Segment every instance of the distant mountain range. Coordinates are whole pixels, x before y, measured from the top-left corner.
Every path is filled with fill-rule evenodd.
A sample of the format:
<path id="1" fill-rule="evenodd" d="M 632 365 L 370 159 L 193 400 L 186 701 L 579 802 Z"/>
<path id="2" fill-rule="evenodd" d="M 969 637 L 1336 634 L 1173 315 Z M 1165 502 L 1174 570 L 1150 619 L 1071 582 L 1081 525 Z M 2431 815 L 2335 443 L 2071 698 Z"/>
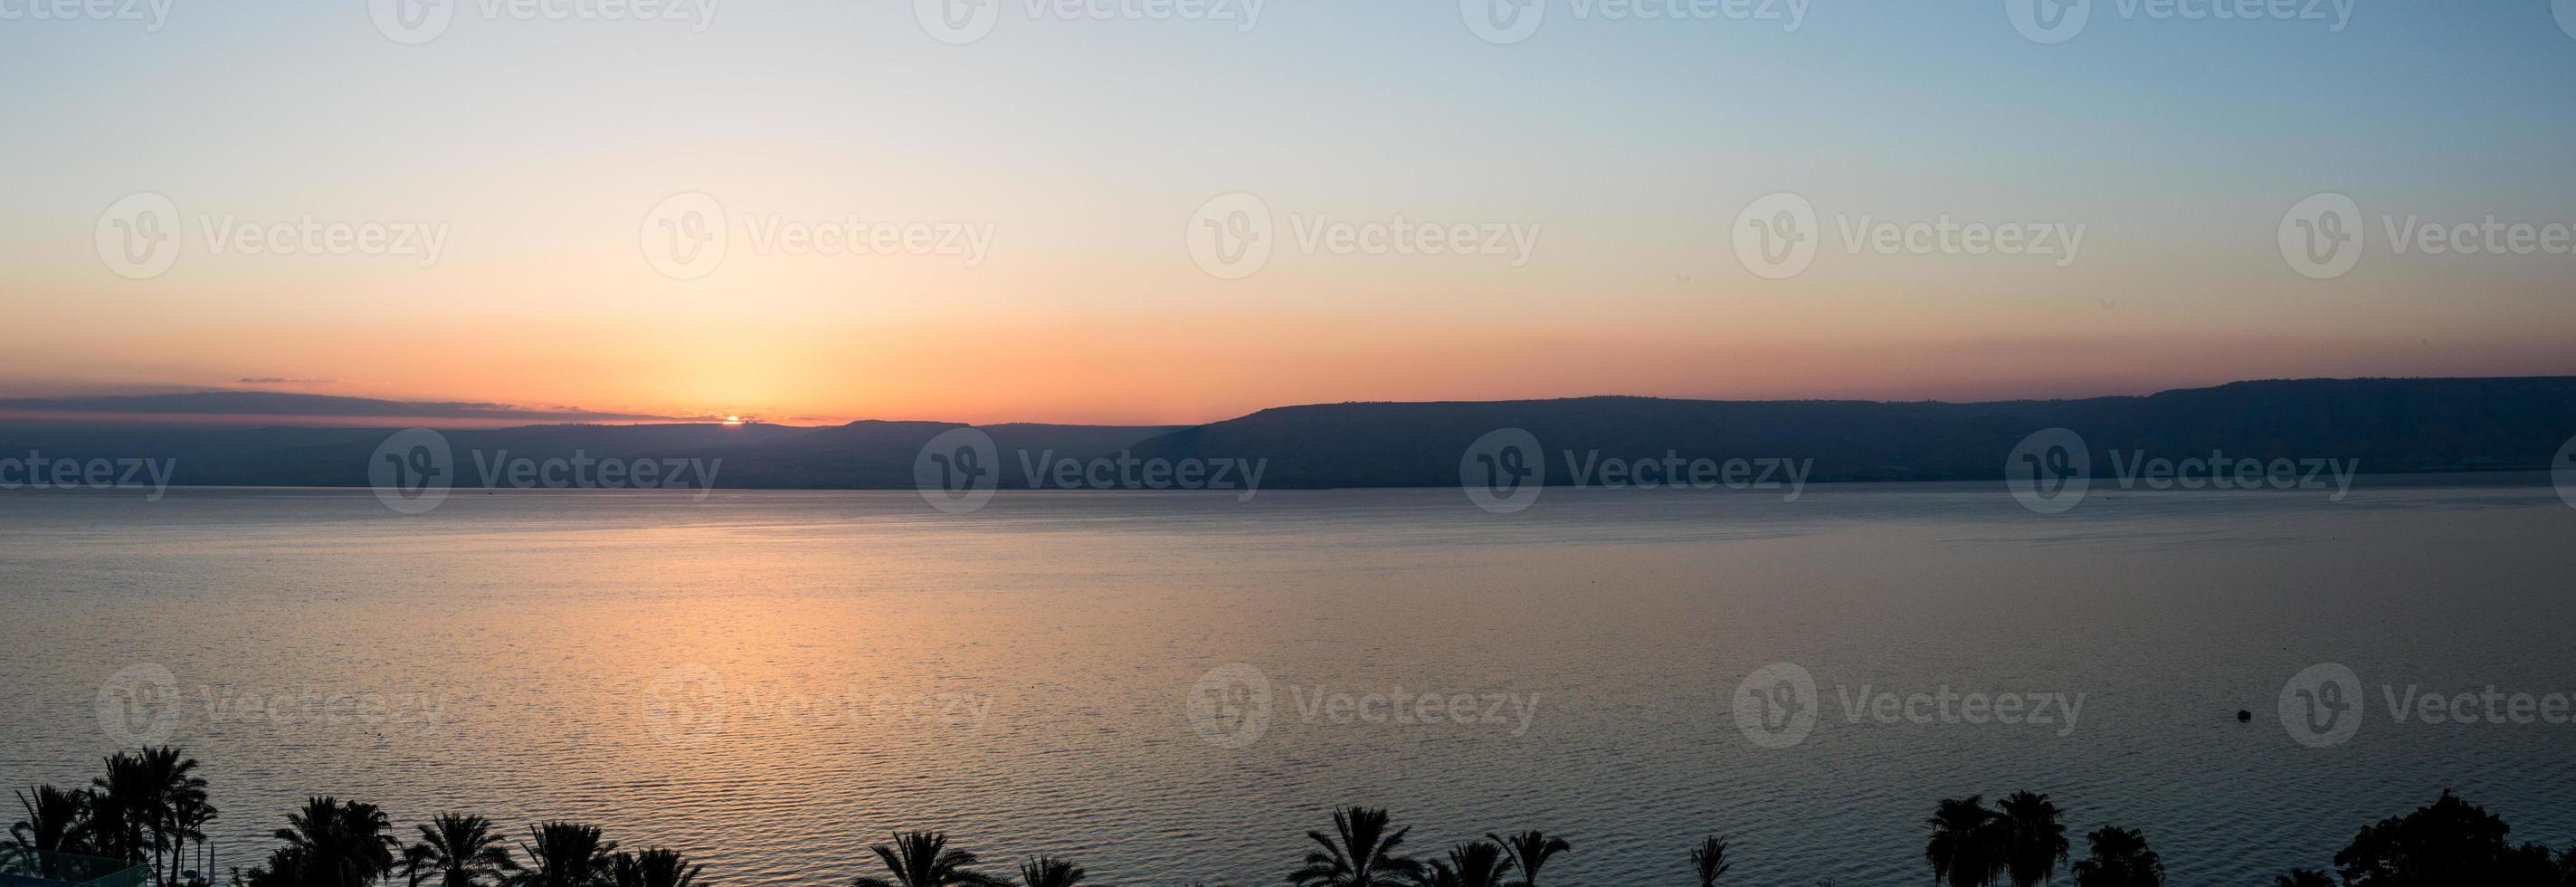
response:
<path id="1" fill-rule="evenodd" d="M 2356 459 L 2363 473 L 2541 469 L 2576 432 L 2576 378 L 2305 380 L 2246 382 L 2133 397 L 1979 403 L 1830 401 L 1735 402 L 1603 397 L 1535 401 L 1331 404 L 1268 409 L 1235 419 L 1187 427 L 1010 424 L 981 426 L 998 451 L 1002 487 L 1027 486 L 1027 468 L 1052 460 L 1126 456 L 1139 460 L 1261 460 L 1263 488 L 1456 486 L 1467 449 L 1496 429 L 1525 429 L 1556 469 L 1567 459 L 1812 459 L 1811 479 L 1827 482 L 1998 479 L 2015 445 L 2042 428 L 2067 428 L 2081 435 L 2096 466 L 2107 467 L 2116 452 L 2172 457 Z M 717 486 L 728 488 L 910 489 L 924 445 L 959 423 L 863 421 L 829 427 L 699 424 L 556 424 L 443 431 L 465 484 L 480 463 L 508 459 L 722 460 Z M 0 401 L 0 457 L 175 459 L 180 485 L 366 486 L 370 460 L 394 428 L 265 426 L 102 420 L 100 415 L 145 411 L 111 398 Z M 330 416 L 423 415 L 415 406 L 334 398 Z M 295 413 L 299 395 L 261 394 L 257 414 Z M 149 413 L 185 406 L 186 395 L 161 395 Z M 483 418 L 503 408 L 463 404 Z"/>

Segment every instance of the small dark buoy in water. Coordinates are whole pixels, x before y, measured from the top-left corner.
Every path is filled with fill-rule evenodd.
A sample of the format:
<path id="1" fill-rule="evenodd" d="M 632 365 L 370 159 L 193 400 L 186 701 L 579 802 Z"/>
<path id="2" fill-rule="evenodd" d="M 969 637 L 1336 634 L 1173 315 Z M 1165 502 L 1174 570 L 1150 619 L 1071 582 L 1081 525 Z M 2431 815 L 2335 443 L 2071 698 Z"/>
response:
<path id="1" fill-rule="evenodd" d="M 2252 714 L 2250 711 L 2241 709 L 2237 714 L 2237 720 L 2241 723 L 2249 723 L 2252 719 Z"/>

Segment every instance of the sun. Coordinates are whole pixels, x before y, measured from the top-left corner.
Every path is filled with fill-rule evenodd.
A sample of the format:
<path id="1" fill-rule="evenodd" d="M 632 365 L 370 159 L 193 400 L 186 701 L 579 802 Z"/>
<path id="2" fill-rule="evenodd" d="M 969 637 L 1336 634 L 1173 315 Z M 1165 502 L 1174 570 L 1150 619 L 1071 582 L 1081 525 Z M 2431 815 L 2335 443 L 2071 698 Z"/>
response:
<path id="1" fill-rule="evenodd" d="M 727 415 L 724 419 L 722 424 L 728 426 L 739 426 L 744 424 L 744 419 L 737 415 Z"/>

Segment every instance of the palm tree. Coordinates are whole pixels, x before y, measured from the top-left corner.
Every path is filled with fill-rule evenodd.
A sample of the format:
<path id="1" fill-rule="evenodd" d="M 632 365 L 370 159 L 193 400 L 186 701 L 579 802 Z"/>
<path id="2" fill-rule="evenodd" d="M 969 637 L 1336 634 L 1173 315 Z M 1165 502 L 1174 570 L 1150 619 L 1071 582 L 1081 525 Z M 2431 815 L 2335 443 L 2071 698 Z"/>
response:
<path id="1" fill-rule="evenodd" d="M 501 883 L 508 873 L 517 868 L 501 835 L 490 820 L 480 816 L 446 812 L 435 817 L 432 821 L 418 826 L 419 840 L 412 847 L 427 854 L 426 866 L 437 878 L 440 887 L 492 887 Z"/>
<path id="2" fill-rule="evenodd" d="M 2276 877 L 2273 887 L 2336 887 L 2335 882 L 2322 871 L 2310 869 L 2294 869 L 2289 873 Z"/>
<path id="3" fill-rule="evenodd" d="M 269 873 L 299 887 L 366 887 L 394 870 L 399 843 L 391 834 L 388 818 L 375 805 L 323 796 L 310 798 L 302 810 L 289 816 L 289 827 L 274 831 L 274 837 L 287 843 L 281 854 L 273 854 Z"/>
<path id="4" fill-rule="evenodd" d="M 2052 882 L 2058 865 L 2068 857 L 2069 845 L 2058 809 L 2045 794 L 2021 791 L 2005 797 L 1999 804 L 1999 815 L 1996 821 L 2004 842 L 2003 864 L 2015 887 L 2033 887 L 2045 881 Z"/>
<path id="5" fill-rule="evenodd" d="M 1312 887 L 1386 887 L 1416 879 L 1423 869 L 1419 862 L 1395 855 L 1409 829 L 1388 830 L 1389 818 L 1384 810 L 1353 806 L 1334 812 L 1335 834 L 1329 835 L 1319 830 L 1309 832 L 1307 837 L 1321 848 L 1308 853 L 1303 867 L 1289 875 L 1290 883 Z"/>
<path id="6" fill-rule="evenodd" d="M 78 853 L 86 851 L 85 834 L 90 804 L 88 792 L 81 790 L 66 791 L 51 785 L 41 785 L 14 793 L 26 817 L 12 824 L 9 831 L 12 846 L 23 850 Z"/>
<path id="7" fill-rule="evenodd" d="M 1570 851 L 1570 844 L 1565 840 L 1548 836 L 1537 830 L 1524 830 L 1506 838 L 1490 833 L 1486 837 L 1504 849 L 1512 866 L 1520 872 L 1520 882 L 1527 887 L 1537 887 L 1539 874 L 1545 863 L 1556 854 Z"/>
<path id="8" fill-rule="evenodd" d="M 690 887 L 702 866 L 692 864 L 681 852 L 664 848 L 649 848 L 639 853 L 617 853 L 612 864 L 613 882 L 617 887 Z"/>
<path id="9" fill-rule="evenodd" d="M 1446 860 L 1434 860 L 1415 877 L 1415 884 L 1421 887 L 1510 887 L 1512 867 L 1501 845 L 1488 841 L 1475 841 L 1449 849 Z"/>
<path id="10" fill-rule="evenodd" d="M 1732 863 L 1727 860 L 1728 841 L 1713 835 L 1705 837 L 1701 845 L 1693 850 L 1690 856 L 1700 887 L 1713 887 L 1717 882 L 1731 867 Z"/>
<path id="11" fill-rule="evenodd" d="M 1075 887 L 1086 879 L 1086 871 L 1064 859 L 1041 855 L 1023 863 L 1020 868 L 1023 887 Z"/>
<path id="12" fill-rule="evenodd" d="M 1941 800 L 1934 816 L 1927 821 L 1934 829 L 1925 851 L 1925 858 L 1933 867 L 1936 885 L 1946 883 L 1952 887 L 1984 887 L 1991 884 L 2004 867 L 2004 841 L 1993 812 L 1983 805 L 1981 797 L 1972 795 L 1966 798 Z"/>
<path id="13" fill-rule="evenodd" d="M 892 845 L 878 844 L 871 848 L 892 874 L 892 880 L 863 876 L 854 879 L 851 887 L 999 887 L 1007 882 L 967 870 L 979 859 L 973 852 L 947 849 L 948 837 L 944 832 L 917 831 L 896 834 Z"/>
<path id="14" fill-rule="evenodd" d="M 2076 862 L 2072 868 L 2078 887 L 2161 887 L 2165 875 L 2158 855 L 2149 848 L 2139 831 L 2106 826 L 2087 834 L 2090 852 L 2087 859 Z"/>
<path id="15" fill-rule="evenodd" d="M 149 828 L 158 796 L 150 768 L 138 754 L 120 752 L 103 760 L 105 775 L 92 779 L 90 819 L 93 851 L 106 858 L 144 863 L 150 849 Z"/>
<path id="16" fill-rule="evenodd" d="M 402 867 L 407 887 L 421 887 L 422 882 L 436 870 L 432 851 L 423 845 L 415 844 L 402 848 Z"/>
<path id="17" fill-rule="evenodd" d="M 602 830 L 597 826 L 558 821 L 540 824 L 532 829 L 532 843 L 521 844 L 528 863 L 509 877 L 511 887 L 605 887 L 613 883 L 613 854 L 617 844 L 601 840 Z"/>

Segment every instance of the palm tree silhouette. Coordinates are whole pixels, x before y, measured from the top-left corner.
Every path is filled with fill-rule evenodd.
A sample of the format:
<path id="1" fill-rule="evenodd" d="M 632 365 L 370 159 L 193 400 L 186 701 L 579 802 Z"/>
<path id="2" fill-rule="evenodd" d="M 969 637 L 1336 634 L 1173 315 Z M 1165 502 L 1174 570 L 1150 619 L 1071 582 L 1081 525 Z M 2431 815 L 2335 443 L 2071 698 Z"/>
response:
<path id="1" fill-rule="evenodd" d="M 1308 838 L 1320 848 L 1309 852 L 1302 867 L 1288 877 L 1290 883 L 1312 887 L 1386 887 L 1418 878 L 1424 868 L 1419 862 L 1395 855 L 1409 829 L 1388 830 L 1389 818 L 1384 810 L 1353 806 L 1334 812 L 1335 833 L 1330 835 L 1318 830 L 1308 832 Z"/>
<path id="2" fill-rule="evenodd" d="M 2003 836 L 2005 869 L 2015 887 L 2032 887 L 2045 881 L 2052 882 L 2058 865 L 2068 857 L 2069 845 L 2058 809 L 2045 794 L 2020 791 L 2001 799 L 1996 823 Z"/>
<path id="3" fill-rule="evenodd" d="M 2165 872 L 2157 854 L 2149 848 L 2139 831 L 2106 826 L 2087 834 L 2089 858 L 2075 862 L 2072 869 L 2078 887 L 2162 887 Z"/>
<path id="4" fill-rule="evenodd" d="M 2004 867 L 2004 836 L 1996 822 L 1995 813 L 1984 806 L 1981 797 L 1972 795 L 1966 798 L 1941 800 L 1934 816 L 1927 821 L 1934 828 L 1924 856 L 1933 868 L 1936 884 L 1946 883 L 1952 887 L 1984 887 L 1991 884 Z"/>
<path id="5" fill-rule="evenodd" d="M 522 843 L 521 848 L 528 862 L 509 876 L 510 887 L 605 887 L 612 883 L 612 864 L 616 843 L 601 840 L 602 832 L 597 826 L 562 821 L 542 823 L 531 830 L 532 842 Z"/>
<path id="6" fill-rule="evenodd" d="M 1728 841 L 1713 835 L 1705 837 L 1702 843 L 1691 852 L 1690 856 L 1700 887 L 1712 887 L 1733 865 L 1727 858 Z"/>
<path id="7" fill-rule="evenodd" d="M 649 848 L 639 853 L 617 853 L 612 864 L 613 882 L 617 887 L 690 887 L 702 866 L 693 864 L 680 852 L 664 848 Z"/>
<path id="8" fill-rule="evenodd" d="M 398 842 L 388 833 L 390 825 L 382 811 L 372 804 L 325 797 L 310 797 L 302 810 L 289 815 L 289 827 L 273 832 L 287 846 L 272 854 L 272 867 L 269 873 L 299 887 L 366 887 L 394 870 Z"/>
<path id="9" fill-rule="evenodd" d="M 1501 845 L 1488 841 L 1476 841 L 1450 848 L 1445 860 L 1433 860 L 1415 878 L 1415 884 L 1421 887 L 1510 887 L 1512 868 Z"/>
<path id="10" fill-rule="evenodd" d="M 402 848 L 401 866 L 407 887 L 421 887 L 422 882 L 435 871 L 432 852 L 426 847 L 416 843 Z"/>
<path id="11" fill-rule="evenodd" d="M 446 812 L 417 827 L 420 839 L 412 848 L 427 853 L 426 866 L 436 877 L 440 887 L 496 887 L 517 866 L 507 848 L 504 838 L 489 820 L 480 816 Z"/>
<path id="12" fill-rule="evenodd" d="M 2288 873 L 2275 878 L 2274 887 L 2336 887 L 2334 880 L 2322 871 L 2310 869 L 2295 869 Z"/>
<path id="13" fill-rule="evenodd" d="M 1486 837 L 1505 851 L 1510 862 L 1520 873 L 1520 882 L 1527 887 L 1537 887 L 1539 874 L 1545 863 L 1556 854 L 1570 851 L 1570 844 L 1565 840 L 1548 836 L 1538 830 L 1524 830 L 1506 838 L 1490 833 Z"/>
<path id="14" fill-rule="evenodd" d="M 82 852 L 87 849 L 85 831 L 91 800 L 88 792 L 81 790 L 67 791 L 51 785 L 40 785 L 14 793 L 26 817 L 9 826 L 11 845 L 19 849 L 50 852 Z"/>
<path id="15" fill-rule="evenodd" d="M 896 834 L 893 845 L 876 844 L 871 848 L 893 875 L 892 880 L 863 876 L 853 879 L 852 887 L 996 887 L 1007 882 L 966 869 L 978 861 L 978 857 L 970 851 L 947 849 L 948 837 L 944 832 L 918 831 Z"/>
<path id="16" fill-rule="evenodd" d="M 1084 881 L 1086 876 L 1085 870 L 1064 859 L 1041 855 L 1023 863 L 1020 868 L 1023 887 L 1075 887 Z"/>

